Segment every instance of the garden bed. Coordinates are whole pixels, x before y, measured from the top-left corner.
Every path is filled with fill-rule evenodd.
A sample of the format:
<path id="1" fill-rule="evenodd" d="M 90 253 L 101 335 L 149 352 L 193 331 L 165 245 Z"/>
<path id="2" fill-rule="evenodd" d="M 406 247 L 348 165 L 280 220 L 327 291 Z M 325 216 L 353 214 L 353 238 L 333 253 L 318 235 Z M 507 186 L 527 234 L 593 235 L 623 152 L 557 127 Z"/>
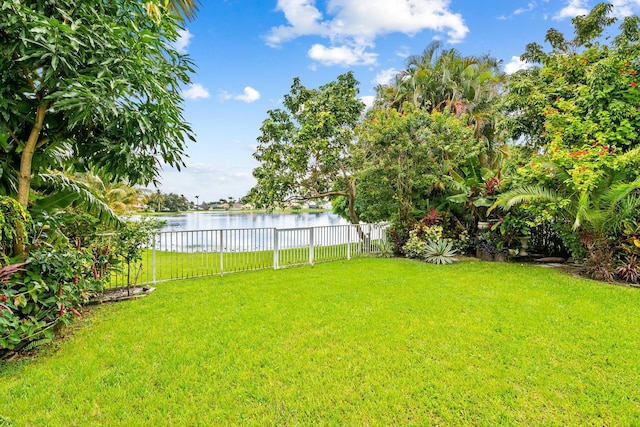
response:
<path id="1" fill-rule="evenodd" d="M 155 290 L 156 288 L 149 286 L 133 286 L 131 287 L 122 287 L 107 289 L 100 294 L 90 299 L 89 304 L 97 304 L 122 301 L 141 298 L 146 296 Z"/>

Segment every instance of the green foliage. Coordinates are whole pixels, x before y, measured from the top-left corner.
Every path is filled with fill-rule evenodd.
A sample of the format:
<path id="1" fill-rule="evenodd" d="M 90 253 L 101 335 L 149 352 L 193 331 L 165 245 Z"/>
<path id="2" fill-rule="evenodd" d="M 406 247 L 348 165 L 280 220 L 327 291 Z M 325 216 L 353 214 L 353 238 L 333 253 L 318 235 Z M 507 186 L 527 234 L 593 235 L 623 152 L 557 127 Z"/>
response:
<path id="1" fill-rule="evenodd" d="M 430 111 L 449 111 L 457 117 L 468 116 L 468 120 L 474 130 L 474 136 L 483 140 L 489 153 L 496 158 L 501 144 L 496 138 L 494 107 L 499 98 L 500 87 L 506 77 L 500 70 L 498 61 L 488 55 L 478 56 L 462 56 L 456 49 L 442 50 L 442 42 L 436 41 L 429 44 L 420 55 L 410 56 L 406 62 L 406 68 L 398 73 L 393 82 L 388 85 L 382 85 L 377 88 L 376 104 L 381 110 L 393 109 L 403 112 L 407 104 Z"/>
<path id="2" fill-rule="evenodd" d="M 4 350 L 20 350 L 31 343 L 38 342 L 42 343 L 52 339 L 55 328 L 70 322 L 73 315 L 79 315 L 80 306 L 92 295 L 103 289 L 104 281 L 94 275 L 92 255 L 83 249 L 69 248 L 58 248 L 45 244 L 30 250 L 26 263 L 6 265 L 2 270 L 13 268 L 0 285 L 0 298 L 4 301 L 0 309 L 0 353 Z"/>
<path id="3" fill-rule="evenodd" d="M 452 190 L 445 200 L 450 209 L 456 205 L 469 212 L 474 222 L 481 221 L 487 221 L 492 211 L 491 207 L 502 188 L 504 183 L 501 169 L 497 171 L 488 168 L 482 167 L 478 157 L 470 157 L 456 170 L 449 171 L 453 182 L 451 186 Z"/>
<path id="4" fill-rule="evenodd" d="M 457 250 L 453 248 L 453 242 L 443 239 L 439 239 L 434 241 L 428 241 L 424 253 L 424 260 L 429 263 L 436 264 L 451 264 L 458 261 L 455 257 Z"/>
<path id="5" fill-rule="evenodd" d="M 23 206 L 19 204 L 16 200 L 9 197 L 0 196 L 0 261 L 12 256 L 14 247 L 17 241 L 24 242 L 28 241 L 28 233 L 33 230 L 33 223 L 29 214 Z"/>
<path id="6" fill-rule="evenodd" d="M 553 49 L 546 54 L 539 45 L 530 45 L 522 58 L 540 66 L 532 69 L 519 72 L 508 82 L 504 103 L 505 117 L 504 126 L 514 140 L 523 136 L 532 148 L 545 147 L 564 156 L 571 152 L 585 153 L 579 156 L 602 156 L 597 163 L 611 159 L 610 154 L 621 154 L 637 146 L 640 121 L 638 80 L 640 45 L 637 39 L 638 17 L 625 17 L 620 34 L 611 45 L 603 45 L 597 39 L 609 25 L 614 23 L 615 19 L 608 16 L 612 5 L 601 3 L 594 8 L 589 15 L 573 19 L 576 35 L 573 40 L 567 41 L 555 30 L 549 30 L 547 38 Z"/>
<path id="7" fill-rule="evenodd" d="M 442 225 L 428 221 L 429 217 L 426 217 L 419 221 L 409 233 L 409 237 L 402 247 L 402 252 L 406 257 L 418 259 L 437 264 L 448 264 L 454 262 L 453 255 L 459 252 L 463 252 L 468 248 L 470 241 L 468 233 L 465 229 L 457 235 L 455 235 L 455 230 L 447 230 L 447 237 L 445 237 L 445 231 Z"/>
<path id="8" fill-rule="evenodd" d="M 142 267 L 140 263 L 144 250 L 150 247 L 153 238 L 160 228 L 160 221 L 150 218 L 145 218 L 139 221 L 130 220 L 126 222 L 124 226 L 118 229 L 113 240 L 113 256 L 122 259 L 123 263 L 123 267 L 126 271 L 128 287 L 137 282 L 138 275 Z"/>
<path id="9" fill-rule="evenodd" d="M 517 169 L 511 182 L 512 188 L 501 195 L 491 209 L 499 205 L 508 210 L 516 206 L 532 215 L 531 220 L 536 226 L 551 225 L 559 234 L 576 259 L 586 258 L 587 270 L 597 279 L 614 280 L 616 267 L 624 260 L 637 229 L 631 225 L 638 220 L 634 206 L 640 190 L 640 93 L 638 78 L 640 50 L 639 28 L 640 20 L 635 16 L 625 18 L 616 37 L 604 37 L 606 30 L 617 20 L 610 16 L 612 4 L 600 3 L 587 15 L 574 18 L 575 37 L 571 41 L 555 30 L 549 30 L 546 40 L 552 47 L 549 53 L 537 44 L 530 44 L 522 58 L 536 64 L 535 68 L 517 73 L 509 83 L 504 97 L 505 117 L 504 125 L 514 139 L 523 137 L 534 151 L 529 163 Z"/>
<path id="10" fill-rule="evenodd" d="M 459 118 L 448 112 L 430 112 L 406 103 L 402 114 L 393 109 L 371 111 L 359 129 L 360 148 L 358 154 L 359 164 L 363 165 L 359 177 L 358 208 L 363 210 L 362 215 L 369 221 L 390 220 L 385 216 L 391 211 L 393 220 L 410 226 L 414 222 L 413 218 L 422 216 L 433 206 L 445 200 L 447 193 L 456 186 L 450 172 L 457 170 L 467 159 L 478 156 L 483 150 L 483 143 L 476 138 L 465 117 Z"/>
<path id="11" fill-rule="evenodd" d="M 358 83 L 350 72 L 341 75 L 334 81 L 315 89 L 306 89 L 298 78 L 294 79 L 290 93 L 284 96 L 284 109 L 270 110 L 261 127 L 261 134 L 258 138 L 259 144 L 254 156 L 261 164 L 253 172 L 258 184 L 250 191 L 250 198 L 257 207 L 273 208 L 283 206 L 287 202 L 344 196 L 349 202 L 349 219 L 355 223 L 359 222 L 353 207 L 355 192 L 354 172 L 359 166 L 352 160 L 355 140 L 354 130 L 365 105 L 357 99 Z"/>
<path id="12" fill-rule="evenodd" d="M 173 193 L 167 193 L 169 194 L 154 195 L 154 199 L 150 201 L 154 209 L 157 205 L 161 206 L 160 211 L 171 212 L 181 212 L 189 210 L 191 206 L 191 204 L 184 195 L 180 195 Z"/>
<path id="13" fill-rule="evenodd" d="M 121 228 L 114 230 L 101 225 L 98 219 L 90 215 L 61 210 L 55 217 L 43 215 L 38 220 L 38 231 L 28 252 L 26 263 L 18 263 L 14 260 L 0 270 L 0 331 L 0 353 L 7 350 L 26 350 L 51 340 L 56 329 L 71 322 L 74 317 L 80 315 L 81 307 L 92 296 L 102 291 L 114 272 L 120 267 L 126 271 L 130 284 L 143 252 L 147 249 L 150 237 L 157 230 L 157 220 L 127 221 Z"/>
<path id="14" fill-rule="evenodd" d="M 178 53 L 170 44 L 178 38 L 180 26 L 174 16 L 166 15 L 160 20 L 149 19 L 144 3 L 133 0 L 120 0 L 105 2 L 60 0 L 52 4 L 32 0 L 19 2 L 4 0 L 0 4 L 0 35 L 0 46 L 3 52 L 0 58 L 0 135 L 11 135 L 0 144 L 0 149 L 10 161 L 3 164 L 5 174 L 14 175 L 22 168 L 17 189 L 19 201 L 26 206 L 30 183 L 28 178 L 55 169 L 92 170 L 111 180 L 125 179 L 132 184 L 152 182 L 158 177 L 160 160 L 180 168 L 187 138 L 193 139 L 191 130 L 182 117 L 180 86 L 188 83 L 192 65 L 187 57 Z M 14 195 L 13 189 L 5 186 L 0 192 Z"/>

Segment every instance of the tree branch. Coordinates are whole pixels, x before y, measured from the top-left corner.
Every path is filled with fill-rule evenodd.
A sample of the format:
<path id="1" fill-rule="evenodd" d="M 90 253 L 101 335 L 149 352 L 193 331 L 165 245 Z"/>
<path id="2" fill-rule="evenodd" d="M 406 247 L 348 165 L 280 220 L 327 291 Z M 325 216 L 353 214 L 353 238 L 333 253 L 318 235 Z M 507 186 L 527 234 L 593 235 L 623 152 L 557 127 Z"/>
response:
<path id="1" fill-rule="evenodd" d="M 24 144 L 14 133 L 11 129 L 9 129 L 9 133 L 11 137 L 12 137 L 21 148 L 24 148 Z"/>
<path id="2" fill-rule="evenodd" d="M 39 148 L 43 146 L 50 141 L 51 137 L 47 136 L 38 141 L 36 147 L 37 148 Z M 63 131 L 59 131 L 54 134 L 54 137 L 56 137 L 56 138 L 61 136 L 65 134 L 64 133 Z"/>
<path id="3" fill-rule="evenodd" d="M 35 95 L 37 100 L 40 101 L 42 100 L 40 95 L 36 91 L 36 86 L 34 81 L 27 71 L 25 67 L 23 66 L 22 68 L 22 72 L 24 77 L 27 81 L 29 85 L 32 89 Z M 15 52 L 12 54 L 12 58 L 15 62 L 16 61 L 18 60 L 18 56 Z"/>

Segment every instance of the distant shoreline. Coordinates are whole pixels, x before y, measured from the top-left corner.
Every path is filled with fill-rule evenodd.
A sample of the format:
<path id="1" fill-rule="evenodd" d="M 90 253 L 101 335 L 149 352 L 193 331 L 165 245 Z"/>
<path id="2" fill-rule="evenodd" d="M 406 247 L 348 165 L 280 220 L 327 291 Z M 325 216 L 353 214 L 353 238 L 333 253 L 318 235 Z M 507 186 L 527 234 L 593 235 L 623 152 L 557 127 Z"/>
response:
<path id="1" fill-rule="evenodd" d="M 207 210 L 192 210 L 184 211 L 162 212 L 136 212 L 135 215 L 146 216 L 161 216 L 191 213 L 231 213 L 235 214 L 250 213 L 294 213 L 317 213 L 332 212 L 332 209 L 276 209 L 271 211 L 263 209 L 231 209 L 227 210 L 223 209 L 211 209 Z"/>

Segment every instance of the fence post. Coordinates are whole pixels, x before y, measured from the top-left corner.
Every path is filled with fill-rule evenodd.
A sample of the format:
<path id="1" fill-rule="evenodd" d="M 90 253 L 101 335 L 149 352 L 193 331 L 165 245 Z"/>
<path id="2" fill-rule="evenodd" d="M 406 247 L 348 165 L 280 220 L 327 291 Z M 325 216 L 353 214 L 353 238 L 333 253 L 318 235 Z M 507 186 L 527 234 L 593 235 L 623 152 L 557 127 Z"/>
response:
<path id="1" fill-rule="evenodd" d="M 223 231 L 221 228 L 219 231 L 218 241 L 219 243 L 219 248 L 218 248 L 220 256 L 220 273 L 221 277 L 223 275 L 224 263 L 224 256 L 223 235 Z"/>
<path id="2" fill-rule="evenodd" d="M 152 280 L 153 284 L 156 284 L 157 279 L 156 270 L 156 237 L 159 235 L 156 233 L 153 234 L 152 249 Z"/>
<path id="3" fill-rule="evenodd" d="M 273 237 L 274 247 L 274 269 L 278 269 L 279 268 L 278 257 L 279 259 L 278 250 L 278 230 L 275 228 L 273 229 L 274 233 Z"/>
<path id="4" fill-rule="evenodd" d="M 347 260 L 350 260 L 351 256 L 351 232 L 353 227 L 352 225 L 348 225 L 347 228 Z"/>
<path id="5" fill-rule="evenodd" d="M 309 239 L 310 243 L 309 252 L 309 262 L 312 266 L 314 263 L 314 228 L 312 227 L 310 228 L 309 229 Z"/>

